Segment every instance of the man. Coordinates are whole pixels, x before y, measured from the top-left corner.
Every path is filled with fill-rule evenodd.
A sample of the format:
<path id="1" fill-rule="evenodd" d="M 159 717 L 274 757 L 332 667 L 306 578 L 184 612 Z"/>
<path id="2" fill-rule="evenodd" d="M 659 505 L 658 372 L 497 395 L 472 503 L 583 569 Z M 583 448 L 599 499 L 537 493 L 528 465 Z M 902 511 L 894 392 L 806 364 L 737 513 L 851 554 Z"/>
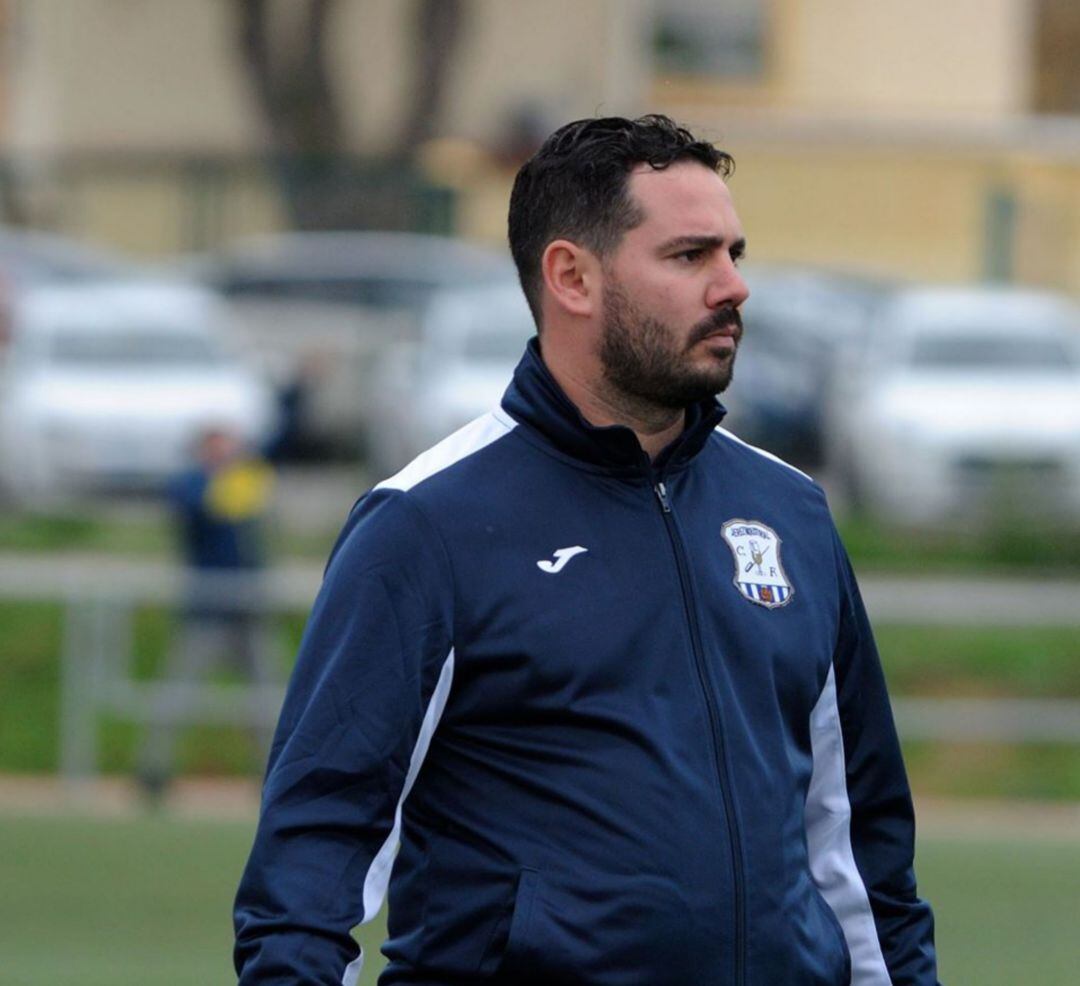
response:
<path id="1" fill-rule="evenodd" d="M 807 477 L 717 428 L 723 413 L 714 396 L 730 381 L 747 290 L 736 267 L 745 241 L 726 183 L 732 160 L 664 118 L 578 120 L 556 132 L 519 172 L 510 202 L 510 243 L 538 327 L 499 409 L 456 433 L 360 500 L 338 544 L 309 625 L 272 752 L 259 831 L 238 898 L 236 956 L 242 983 L 355 983 L 360 967 L 349 928 L 375 915 L 389 886 L 388 984 L 555 984 L 659 986 L 935 984 L 931 911 L 915 894 L 911 804 L 878 660 L 855 583 L 819 488 Z"/>

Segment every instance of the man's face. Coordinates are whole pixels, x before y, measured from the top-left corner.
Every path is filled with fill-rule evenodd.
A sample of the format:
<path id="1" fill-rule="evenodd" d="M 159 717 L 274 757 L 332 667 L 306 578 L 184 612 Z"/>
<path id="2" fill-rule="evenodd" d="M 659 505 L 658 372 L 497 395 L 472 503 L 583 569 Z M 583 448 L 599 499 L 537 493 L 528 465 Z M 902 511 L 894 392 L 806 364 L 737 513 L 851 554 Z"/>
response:
<path id="1" fill-rule="evenodd" d="M 603 318 L 599 354 L 606 383 L 634 401 L 675 409 L 717 394 L 729 385 L 742 326 L 739 309 L 749 293 L 734 264 L 745 249 L 743 234 L 726 185 L 718 175 L 696 162 L 683 162 L 659 172 L 645 166 L 631 173 L 628 191 L 644 213 L 644 221 L 627 233 L 603 266 Z"/>

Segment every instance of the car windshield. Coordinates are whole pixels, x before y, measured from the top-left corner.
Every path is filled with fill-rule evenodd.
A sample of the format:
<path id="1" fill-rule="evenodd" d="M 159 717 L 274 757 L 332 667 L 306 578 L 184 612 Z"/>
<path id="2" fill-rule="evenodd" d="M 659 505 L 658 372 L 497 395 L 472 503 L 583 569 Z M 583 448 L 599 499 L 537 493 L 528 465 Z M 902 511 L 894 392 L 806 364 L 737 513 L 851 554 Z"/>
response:
<path id="1" fill-rule="evenodd" d="M 1073 369 L 1076 365 L 1076 354 L 1063 339 L 1048 335 L 1025 335 L 1021 330 L 1014 335 L 991 335 L 966 332 L 918 335 L 912 342 L 908 362 L 913 367 L 931 369 L 970 369 L 1035 370 L 1048 371 Z"/>
<path id="2" fill-rule="evenodd" d="M 155 330 L 151 331 L 124 330 L 95 333 L 80 331 L 59 331 L 53 335 L 49 353 L 51 360 L 60 365 L 76 367 L 105 366 L 174 367 L 204 367 L 222 363 L 223 355 L 210 338 L 198 334 Z"/>

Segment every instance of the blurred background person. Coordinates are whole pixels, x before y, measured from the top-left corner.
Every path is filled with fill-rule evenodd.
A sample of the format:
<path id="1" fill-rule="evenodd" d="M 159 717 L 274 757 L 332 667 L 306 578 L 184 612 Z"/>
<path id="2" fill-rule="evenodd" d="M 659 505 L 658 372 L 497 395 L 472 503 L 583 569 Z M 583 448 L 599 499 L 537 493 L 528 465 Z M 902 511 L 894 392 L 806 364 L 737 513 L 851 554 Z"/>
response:
<path id="1" fill-rule="evenodd" d="M 139 755 L 138 778 L 146 795 L 154 800 L 161 798 L 173 774 L 177 728 L 195 698 L 192 689 L 200 686 L 217 661 L 241 672 L 257 685 L 269 685 L 279 680 L 274 651 L 267 631 L 264 574 L 267 559 L 265 521 L 273 486 L 272 468 L 261 456 L 249 450 L 240 435 L 225 426 L 209 425 L 197 436 L 192 466 L 174 479 L 166 489 L 187 574 L 180 629 L 169 651 L 158 717 L 149 728 Z M 268 749 L 273 726 L 267 725 L 254 728 L 260 759 Z"/>

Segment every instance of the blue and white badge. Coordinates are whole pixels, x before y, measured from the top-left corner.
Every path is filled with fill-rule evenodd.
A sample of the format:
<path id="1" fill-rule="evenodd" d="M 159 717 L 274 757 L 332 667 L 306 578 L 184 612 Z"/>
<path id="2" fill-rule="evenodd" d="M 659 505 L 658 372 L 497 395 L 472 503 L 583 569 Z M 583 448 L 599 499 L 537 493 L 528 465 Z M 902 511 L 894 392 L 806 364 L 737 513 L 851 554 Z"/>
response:
<path id="1" fill-rule="evenodd" d="M 771 609 L 786 605 L 794 595 L 794 590 L 783 569 L 780 558 L 781 540 L 773 529 L 757 520 L 732 519 L 723 524 L 722 535 L 732 552 L 735 564 L 734 583 L 744 597 L 754 603 Z"/>

